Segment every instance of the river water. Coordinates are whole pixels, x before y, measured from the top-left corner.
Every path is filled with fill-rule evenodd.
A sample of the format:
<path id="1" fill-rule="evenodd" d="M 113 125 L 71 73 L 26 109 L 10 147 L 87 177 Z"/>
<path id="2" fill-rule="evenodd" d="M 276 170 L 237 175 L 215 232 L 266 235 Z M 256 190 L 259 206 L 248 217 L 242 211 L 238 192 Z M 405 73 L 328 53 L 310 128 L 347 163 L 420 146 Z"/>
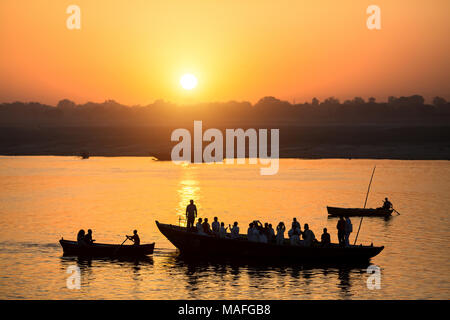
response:
<path id="1" fill-rule="evenodd" d="M 83 160 L 72 157 L 0 157 L 0 299 L 322 299 L 450 299 L 450 263 L 447 256 L 450 248 L 449 210 L 450 206 L 450 166 L 448 161 L 340 160 L 311 160 L 281 159 L 278 175 L 262 176 L 258 165 L 248 164 L 223 165 L 219 164 L 180 165 L 140 157 L 94 158 Z M 368 289 L 366 267 L 316 267 L 296 265 L 284 265 L 271 260 L 264 264 L 232 264 L 185 261 L 179 258 L 176 250 L 158 231 L 154 221 L 178 224 L 190 199 L 195 199 L 200 217 L 218 217 L 227 224 L 238 220 L 242 233 L 250 221 L 255 219 L 275 225 L 281 220 L 289 225 L 294 216 L 303 224 L 308 223 L 318 238 L 323 227 L 327 227 L 335 243 L 337 220 L 327 218 L 326 206 L 362 207 L 374 164 L 376 169 L 367 207 L 378 207 L 387 195 L 400 213 L 387 220 L 380 218 L 364 218 L 357 243 L 385 245 L 384 251 L 370 261 L 381 269 L 379 289 Z M 136 261 L 102 260 L 83 261 L 73 257 L 63 257 L 58 241 L 62 237 L 75 240 L 77 230 L 92 228 L 96 241 L 120 244 L 133 229 L 138 229 L 142 243 L 156 242 L 155 253 L 147 259 Z M 74 266 L 80 268 L 81 288 L 67 288 L 68 271 Z M 360 219 L 353 217 L 354 239 Z"/>

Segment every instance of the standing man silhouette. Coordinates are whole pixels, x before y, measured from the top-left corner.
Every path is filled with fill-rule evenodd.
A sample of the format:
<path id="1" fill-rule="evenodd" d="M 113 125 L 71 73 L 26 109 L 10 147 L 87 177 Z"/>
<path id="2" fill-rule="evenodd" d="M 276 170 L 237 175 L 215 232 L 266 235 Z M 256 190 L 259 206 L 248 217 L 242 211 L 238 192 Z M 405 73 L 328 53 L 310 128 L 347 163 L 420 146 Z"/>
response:
<path id="1" fill-rule="evenodd" d="M 193 200 L 190 200 L 190 204 L 188 205 L 186 209 L 187 227 L 188 230 L 192 229 L 194 227 L 194 223 L 195 219 L 197 216 L 197 210 L 196 205 L 195 205 Z"/>

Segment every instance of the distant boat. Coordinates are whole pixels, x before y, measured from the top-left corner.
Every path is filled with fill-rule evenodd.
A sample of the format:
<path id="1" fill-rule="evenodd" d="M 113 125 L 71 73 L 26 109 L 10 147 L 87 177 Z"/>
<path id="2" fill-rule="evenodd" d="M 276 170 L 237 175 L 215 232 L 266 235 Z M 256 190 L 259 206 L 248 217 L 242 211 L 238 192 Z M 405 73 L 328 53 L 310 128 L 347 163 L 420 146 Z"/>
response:
<path id="1" fill-rule="evenodd" d="M 86 152 L 82 152 L 80 155 L 81 158 L 84 159 L 89 159 L 89 153 Z"/>
<path id="2" fill-rule="evenodd" d="M 241 235 L 239 239 L 221 238 L 211 235 L 206 235 L 189 231 L 184 227 L 160 223 L 156 221 L 157 226 L 160 231 L 173 245 L 179 249 L 181 254 L 185 256 L 191 256 L 214 259 L 219 258 L 229 260 L 233 259 L 244 260 L 263 259 L 266 263 L 271 261 L 275 263 L 281 260 L 300 262 L 307 264 L 319 262 L 322 263 L 338 263 L 365 262 L 377 255 L 384 249 L 384 247 L 353 245 L 346 247 L 341 246 L 337 244 L 332 244 L 323 247 L 319 244 L 308 247 L 291 245 L 287 239 L 283 245 L 279 245 L 274 243 L 264 243 L 248 241 L 246 236 Z"/>
<path id="3" fill-rule="evenodd" d="M 341 216 L 356 217 L 354 216 L 369 217 L 390 217 L 393 211 L 392 209 L 377 208 L 375 209 L 369 208 L 345 208 L 333 207 L 327 206 L 327 210 L 329 215 L 334 217 Z"/>
<path id="4" fill-rule="evenodd" d="M 64 256 L 76 256 L 99 257 L 135 257 L 148 255 L 153 253 L 154 249 L 155 243 L 139 245 L 124 245 L 108 244 L 94 243 L 90 245 L 82 246 L 78 245 L 77 241 L 71 241 L 62 239 L 59 241 L 63 249 Z"/>

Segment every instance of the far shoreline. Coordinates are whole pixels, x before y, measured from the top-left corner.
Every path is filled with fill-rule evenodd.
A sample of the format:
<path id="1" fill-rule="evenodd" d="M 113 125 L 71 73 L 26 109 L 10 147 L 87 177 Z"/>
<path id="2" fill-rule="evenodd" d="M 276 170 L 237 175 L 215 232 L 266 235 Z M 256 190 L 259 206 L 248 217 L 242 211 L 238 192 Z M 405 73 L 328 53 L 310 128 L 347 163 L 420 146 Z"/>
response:
<path id="1" fill-rule="evenodd" d="M 91 158 L 148 158 L 153 161 L 166 162 L 173 161 L 169 158 L 163 158 L 161 159 L 154 156 L 138 154 L 136 155 L 125 154 L 107 155 L 97 154 L 89 155 L 88 159 L 82 159 L 80 155 L 68 154 L 0 154 L 0 157 L 71 157 L 78 158 L 81 160 L 88 160 Z M 284 159 L 299 160 L 383 160 L 406 161 L 450 161 L 450 158 L 429 158 L 421 157 L 397 158 L 375 157 L 367 158 L 369 157 L 353 157 L 349 158 L 345 157 L 318 157 L 279 157 L 280 160 Z M 191 164 L 195 164 L 210 163 L 208 162 L 201 162 L 197 163 L 191 162 Z M 246 157 L 246 161 L 250 158 Z"/>

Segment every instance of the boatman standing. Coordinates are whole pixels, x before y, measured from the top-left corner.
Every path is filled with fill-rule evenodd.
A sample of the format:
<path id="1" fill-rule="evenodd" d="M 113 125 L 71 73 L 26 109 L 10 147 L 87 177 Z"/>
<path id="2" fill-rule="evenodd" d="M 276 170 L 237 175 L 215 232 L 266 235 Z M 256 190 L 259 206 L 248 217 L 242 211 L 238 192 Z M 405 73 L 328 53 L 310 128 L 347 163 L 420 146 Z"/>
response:
<path id="1" fill-rule="evenodd" d="M 196 205 L 195 205 L 193 200 L 190 200 L 190 204 L 187 206 L 186 210 L 187 228 L 188 230 L 193 229 L 194 225 L 195 219 L 197 216 L 197 210 Z"/>

